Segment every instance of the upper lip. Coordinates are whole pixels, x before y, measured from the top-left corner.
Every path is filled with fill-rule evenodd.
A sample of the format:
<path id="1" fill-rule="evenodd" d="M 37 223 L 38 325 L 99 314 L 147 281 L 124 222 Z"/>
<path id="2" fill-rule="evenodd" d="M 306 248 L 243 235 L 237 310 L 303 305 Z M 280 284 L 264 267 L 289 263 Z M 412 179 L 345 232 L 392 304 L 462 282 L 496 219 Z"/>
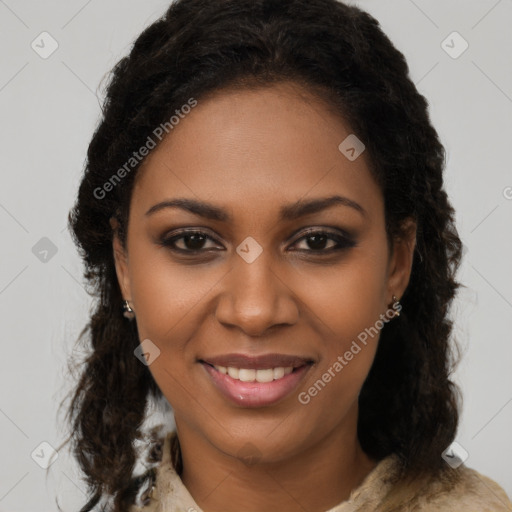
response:
<path id="1" fill-rule="evenodd" d="M 292 367 L 296 368 L 314 362 L 311 358 L 293 355 L 289 355 L 274 353 L 256 356 L 233 353 L 200 359 L 200 362 L 204 362 L 216 366 L 233 367 L 237 368 L 256 369 L 267 369 L 279 367 Z"/>

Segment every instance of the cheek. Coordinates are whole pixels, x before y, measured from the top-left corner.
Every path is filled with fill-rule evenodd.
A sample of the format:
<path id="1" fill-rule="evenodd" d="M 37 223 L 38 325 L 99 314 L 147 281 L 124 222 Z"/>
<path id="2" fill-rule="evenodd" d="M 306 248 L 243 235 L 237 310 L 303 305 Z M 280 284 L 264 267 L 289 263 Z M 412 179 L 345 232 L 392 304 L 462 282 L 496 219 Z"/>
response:
<path id="1" fill-rule="evenodd" d="M 221 269 L 210 266 L 190 265 L 180 264 L 173 260 L 166 248 L 141 244 L 133 247 L 130 257 L 130 279 L 140 339 L 153 339 L 165 349 L 181 350 L 183 344 L 197 326 L 205 303 L 223 274 Z"/>
<path id="2" fill-rule="evenodd" d="M 356 339 L 360 333 L 375 325 L 383 311 L 383 302 L 385 298 L 385 258 L 361 252 L 353 253 L 343 264 L 321 270 L 315 274 L 311 273 L 304 291 L 304 300 L 308 307 L 313 310 L 319 320 L 323 333 L 327 339 L 340 340 L 330 346 L 342 351 L 352 339 Z"/>
<path id="3" fill-rule="evenodd" d="M 331 404 L 341 410 L 340 401 L 350 402 L 356 399 L 374 360 L 382 323 L 379 318 L 384 311 L 382 305 L 385 295 L 385 257 L 367 254 L 361 252 L 330 271 L 322 270 L 323 275 L 309 280 L 307 288 L 308 305 L 314 315 L 309 318 L 316 318 L 316 329 L 323 342 L 320 350 L 321 359 L 314 373 L 310 376 L 306 385 L 312 396 L 316 397 L 317 406 L 327 407 Z"/>

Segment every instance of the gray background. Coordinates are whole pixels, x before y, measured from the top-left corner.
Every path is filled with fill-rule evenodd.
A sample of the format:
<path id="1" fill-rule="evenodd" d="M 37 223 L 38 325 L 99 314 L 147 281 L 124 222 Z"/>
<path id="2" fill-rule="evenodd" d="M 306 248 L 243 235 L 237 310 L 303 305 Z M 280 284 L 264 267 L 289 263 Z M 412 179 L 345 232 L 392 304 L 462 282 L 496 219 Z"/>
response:
<path id="1" fill-rule="evenodd" d="M 64 510 L 77 510 L 84 501 L 83 488 L 76 465 L 64 448 L 47 475 L 30 457 L 33 452 L 43 455 L 48 448 L 43 441 L 56 448 L 66 435 L 57 408 L 73 380 L 66 372 L 66 362 L 81 328 L 87 321 L 91 300 L 83 288 L 81 263 L 66 229 L 67 214 L 74 201 L 89 141 L 99 117 L 100 82 L 145 26 L 164 13 L 168 0 L 72 0 L 64 1 L 0 0 L 0 231 L 2 235 L 0 274 L 0 309 L 2 332 L 2 357 L 0 361 L 0 511 L 39 512 L 56 510 L 53 496 L 57 495 Z M 446 186 L 457 213 L 458 228 L 466 250 L 459 278 L 468 288 L 461 290 L 453 311 L 455 333 L 466 354 L 455 375 L 465 399 L 457 441 L 470 453 L 466 464 L 496 480 L 512 496 L 512 429 L 512 269 L 512 177 L 509 154 L 512 140 L 512 69 L 510 65 L 512 0 L 362 0 L 356 3 L 378 18 L 384 30 L 408 60 L 413 79 L 430 104 L 431 117 L 448 152 Z M 41 44 L 41 32 L 46 31 L 59 43 L 56 51 L 44 60 L 30 45 Z M 457 30 L 470 46 L 464 53 L 453 59 L 463 48 L 463 40 L 448 36 Z M 46 51 L 51 47 L 48 37 L 44 43 Z"/>

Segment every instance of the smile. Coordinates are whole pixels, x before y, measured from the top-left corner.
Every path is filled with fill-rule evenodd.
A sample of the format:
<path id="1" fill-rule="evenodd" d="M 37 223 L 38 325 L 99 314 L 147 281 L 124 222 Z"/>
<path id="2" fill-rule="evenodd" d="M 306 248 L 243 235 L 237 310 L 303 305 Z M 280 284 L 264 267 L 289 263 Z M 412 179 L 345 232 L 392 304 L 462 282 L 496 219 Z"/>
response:
<path id="1" fill-rule="evenodd" d="M 262 383 L 271 382 L 282 378 L 293 371 L 293 367 L 280 367 L 265 369 L 252 369 L 218 366 L 214 366 L 214 368 L 223 374 L 228 374 L 233 379 L 245 382 L 252 382 L 256 381 Z"/>
<path id="2" fill-rule="evenodd" d="M 296 367 L 293 366 L 257 369 L 251 368 L 241 368 L 230 366 L 213 365 L 204 361 L 200 361 L 208 376 L 210 381 L 221 394 L 235 404 L 242 407 L 261 407 L 273 405 L 283 399 L 295 390 L 311 367 L 312 363 L 308 362 Z"/>

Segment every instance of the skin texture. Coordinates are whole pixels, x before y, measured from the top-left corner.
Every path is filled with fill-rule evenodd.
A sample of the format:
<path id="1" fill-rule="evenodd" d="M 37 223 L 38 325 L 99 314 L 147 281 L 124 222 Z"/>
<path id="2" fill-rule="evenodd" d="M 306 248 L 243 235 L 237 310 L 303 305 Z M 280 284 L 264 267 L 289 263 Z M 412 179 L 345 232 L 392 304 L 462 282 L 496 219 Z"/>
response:
<path id="1" fill-rule="evenodd" d="M 383 196 L 369 170 L 366 152 L 351 163 L 337 148 L 352 130 L 317 98 L 295 84 L 283 83 L 255 90 L 223 90 L 201 101 L 145 159 L 135 183 L 130 208 L 126 253 L 115 235 L 113 243 L 119 286 L 135 311 L 140 340 L 150 339 L 162 352 L 148 368 L 174 410 L 184 467 L 182 479 L 199 506 L 207 512 L 257 511 L 267 510 L 324 512 L 347 498 L 377 463 L 363 452 L 357 438 L 358 395 L 376 354 L 377 335 L 306 405 L 299 403 L 298 394 L 308 390 L 350 347 L 359 334 L 373 325 L 390 308 L 393 294 L 401 298 L 409 282 L 417 228 L 411 220 L 407 238 L 395 241 L 394 251 L 389 253 L 385 230 Z M 234 352 L 248 354 L 282 353 L 307 357 L 315 361 L 295 390 L 281 401 L 267 407 L 245 408 L 227 401 L 211 382 L 209 375 L 197 360 Z M 280 220 L 279 211 L 283 205 L 336 194 L 347 197 L 363 206 L 365 214 L 341 204 L 294 220 Z M 166 208 L 147 216 L 146 211 L 160 201 L 182 197 L 215 203 L 233 217 L 227 222 L 209 220 L 177 208 Z M 200 229 L 212 238 L 195 245 L 182 238 L 175 241 L 177 248 L 203 247 L 204 256 L 179 255 L 159 243 L 184 228 Z M 320 255 L 337 242 L 328 238 L 323 246 L 304 237 L 308 228 L 351 234 L 356 244 L 324 256 Z M 235 250 L 250 235 L 264 250 L 252 263 L 247 263 Z M 250 464 L 244 457 L 248 451 L 256 455 Z"/>

